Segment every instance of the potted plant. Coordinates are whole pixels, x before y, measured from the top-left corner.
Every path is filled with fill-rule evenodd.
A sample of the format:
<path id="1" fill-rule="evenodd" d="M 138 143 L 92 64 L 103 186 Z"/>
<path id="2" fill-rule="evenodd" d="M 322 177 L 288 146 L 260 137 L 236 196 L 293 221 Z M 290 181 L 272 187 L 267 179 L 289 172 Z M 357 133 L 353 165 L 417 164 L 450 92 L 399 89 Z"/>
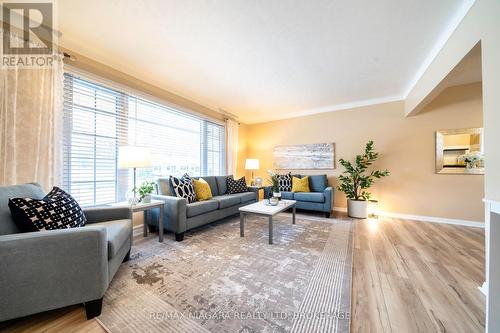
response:
<path id="1" fill-rule="evenodd" d="M 139 198 L 140 202 L 146 203 L 150 203 L 151 201 L 151 194 L 154 190 L 154 187 L 155 183 L 153 182 L 144 182 L 137 190 L 138 195 L 139 193 Z"/>
<path id="2" fill-rule="evenodd" d="M 340 184 L 337 189 L 346 194 L 348 201 L 348 216 L 356 218 L 367 218 L 368 214 L 368 203 L 371 197 L 371 193 L 365 191 L 373 185 L 375 178 L 379 179 L 389 175 L 389 171 L 385 170 L 384 171 L 376 170 L 367 173 L 368 167 L 378 158 L 378 154 L 374 150 L 374 142 L 370 140 L 366 145 L 364 154 L 356 156 L 354 167 L 351 162 L 343 159 L 338 160 L 345 170 L 339 177 Z"/>
<path id="3" fill-rule="evenodd" d="M 466 168 L 468 169 L 472 169 L 477 167 L 483 163 L 484 159 L 483 155 L 482 153 L 478 151 L 473 151 L 475 152 L 469 152 L 465 154 L 458 156 L 458 160 L 463 162 L 466 164 Z"/>
<path id="4" fill-rule="evenodd" d="M 273 170 L 269 170 L 268 173 L 270 177 L 269 181 L 271 182 L 272 196 L 272 198 L 276 198 L 278 201 L 281 197 L 281 193 L 279 189 L 279 178 L 277 173 Z"/>

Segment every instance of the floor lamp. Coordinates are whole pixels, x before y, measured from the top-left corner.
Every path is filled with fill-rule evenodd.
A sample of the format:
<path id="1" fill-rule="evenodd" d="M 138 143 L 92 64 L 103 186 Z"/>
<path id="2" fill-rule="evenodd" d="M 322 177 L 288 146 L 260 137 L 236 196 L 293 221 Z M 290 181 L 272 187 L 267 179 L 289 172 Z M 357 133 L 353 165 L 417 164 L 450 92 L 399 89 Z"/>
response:
<path id="1" fill-rule="evenodd" d="M 126 169 L 133 168 L 133 199 L 132 204 L 137 204 L 138 202 L 136 194 L 136 168 L 146 168 L 151 166 L 151 153 L 149 149 L 145 147 L 133 146 L 123 146 L 119 148 L 118 163 L 118 167 L 121 169 Z"/>

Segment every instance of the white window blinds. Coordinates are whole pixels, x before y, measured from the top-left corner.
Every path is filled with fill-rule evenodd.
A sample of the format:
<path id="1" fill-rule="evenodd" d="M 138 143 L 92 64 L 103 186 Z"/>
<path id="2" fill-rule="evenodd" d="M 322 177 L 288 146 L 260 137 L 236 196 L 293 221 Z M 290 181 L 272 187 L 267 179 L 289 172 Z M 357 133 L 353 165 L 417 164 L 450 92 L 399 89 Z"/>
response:
<path id="1" fill-rule="evenodd" d="M 176 110 L 169 107 L 80 78 L 66 72 L 65 77 L 64 114 L 64 186 L 83 206 L 104 204 L 125 200 L 132 187 L 132 171 L 117 169 L 119 146 L 132 145 L 149 147 L 152 154 L 152 168 L 137 169 L 137 185 L 147 180 L 151 181 L 171 175 L 181 175 L 186 172 L 193 176 L 225 174 L 224 143 L 224 126 Z"/>

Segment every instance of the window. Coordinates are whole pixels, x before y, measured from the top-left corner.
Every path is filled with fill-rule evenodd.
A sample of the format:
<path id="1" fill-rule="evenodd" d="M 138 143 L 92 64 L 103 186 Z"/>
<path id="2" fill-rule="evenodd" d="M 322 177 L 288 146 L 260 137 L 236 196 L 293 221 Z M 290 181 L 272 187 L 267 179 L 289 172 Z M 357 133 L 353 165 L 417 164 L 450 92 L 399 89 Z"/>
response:
<path id="1" fill-rule="evenodd" d="M 153 168 L 137 169 L 137 186 L 147 180 L 153 180 L 171 175 L 181 175 L 187 172 L 191 175 L 217 175 L 225 173 L 225 130 L 223 126 L 173 109 L 169 107 L 126 93 L 106 87 L 66 73 L 64 85 L 64 187 L 84 206 L 103 204 L 125 200 L 133 185 L 131 170 L 123 170 L 116 168 L 120 146 L 128 145 L 145 146 L 151 150 Z"/>

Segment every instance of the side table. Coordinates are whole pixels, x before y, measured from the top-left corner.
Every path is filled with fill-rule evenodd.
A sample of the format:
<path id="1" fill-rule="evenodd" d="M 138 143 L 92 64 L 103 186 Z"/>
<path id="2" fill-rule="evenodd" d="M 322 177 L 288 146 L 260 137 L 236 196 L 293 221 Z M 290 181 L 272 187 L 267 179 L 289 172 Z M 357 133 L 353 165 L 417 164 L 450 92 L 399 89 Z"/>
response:
<path id="1" fill-rule="evenodd" d="M 260 190 L 263 190 L 264 194 L 264 199 L 265 197 L 265 192 L 266 186 L 259 186 L 251 185 L 247 185 L 247 187 L 252 189 L 257 190 L 258 196 L 258 202 L 260 198 Z"/>
<path id="2" fill-rule="evenodd" d="M 146 237 L 148 236 L 147 218 L 146 214 L 150 210 L 158 208 L 159 210 L 159 222 L 158 226 L 159 232 L 159 242 L 163 242 L 163 232 L 164 234 L 163 226 L 164 202 L 159 200 L 151 200 L 151 203 L 140 203 L 132 205 L 127 202 L 121 202 L 110 204 L 110 206 L 117 207 L 129 207 L 133 213 L 138 212 L 144 212 L 143 225 L 143 236 Z"/>

